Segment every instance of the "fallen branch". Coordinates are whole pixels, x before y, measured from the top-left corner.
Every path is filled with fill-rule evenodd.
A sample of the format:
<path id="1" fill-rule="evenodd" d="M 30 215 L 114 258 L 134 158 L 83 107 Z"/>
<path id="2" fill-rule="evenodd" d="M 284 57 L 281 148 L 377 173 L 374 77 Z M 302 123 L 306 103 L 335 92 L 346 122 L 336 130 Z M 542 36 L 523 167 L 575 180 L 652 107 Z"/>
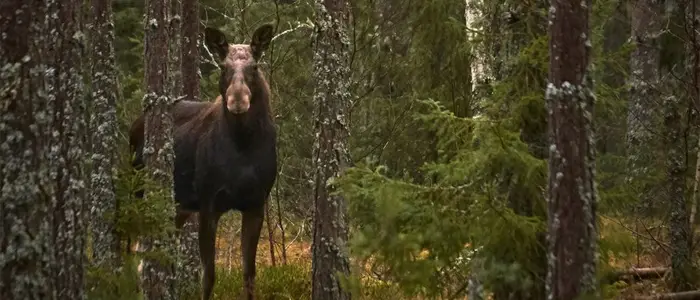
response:
<path id="1" fill-rule="evenodd" d="M 679 292 L 676 293 L 660 294 L 652 296 L 637 297 L 631 299 L 638 300 L 683 300 L 700 299 L 700 290 L 693 291 Z"/>
<path id="2" fill-rule="evenodd" d="M 632 268 L 625 270 L 616 271 L 612 272 L 606 276 L 603 280 L 604 283 L 611 283 L 621 281 L 629 282 L 633 280 L 641 280 L 658 279 L 664 277 L 670 270 L 670 268 L 662 267 L 656 267 L 652 268 Z"/>

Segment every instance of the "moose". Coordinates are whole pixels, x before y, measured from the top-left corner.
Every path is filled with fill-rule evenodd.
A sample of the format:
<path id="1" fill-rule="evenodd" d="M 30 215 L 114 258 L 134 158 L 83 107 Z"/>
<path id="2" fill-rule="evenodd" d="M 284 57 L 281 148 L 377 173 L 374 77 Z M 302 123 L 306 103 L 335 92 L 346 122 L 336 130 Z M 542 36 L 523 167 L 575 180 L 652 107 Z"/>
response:
<path id="1" fill-rule="evenodd" d="M 186 221 L 196 212 L 199 217 L 199 247 L 202 266 L 202 300 L 210 300 L 215 280 L 215 243 L 218 221 L 223 214 L 231 210 L 239 210 L 242 214 L 241 252 L 244 282 L 243 295 L 245 299 L 254 299 L 255 263 L 257 248 L 264 217 L 264 207 L 277 175 L 276 132 L 270 106 L 270 88 L 257 62 L 270 44 L 274 31 L 272 24 L 264 24 L 255 30 L 250 44 L 229 44 L 225 34 L 217 29 L 207 27 L 204 31 L 205 45 L 219 61 L 220 73 L 218 88 L 219 94 L 213 102 L 178 100 L 172 106 L 174 147 L 174 196 L 176 204 L 175 226 L 179 231 Z M 143 113 L 131 124 L 129 141 L 133 157 L 132 166 L 136 169 L 142 169 L 144 165 L 143 151 L 145 122 Z M 144 196 L 142 191 L 136 196 Z"/>

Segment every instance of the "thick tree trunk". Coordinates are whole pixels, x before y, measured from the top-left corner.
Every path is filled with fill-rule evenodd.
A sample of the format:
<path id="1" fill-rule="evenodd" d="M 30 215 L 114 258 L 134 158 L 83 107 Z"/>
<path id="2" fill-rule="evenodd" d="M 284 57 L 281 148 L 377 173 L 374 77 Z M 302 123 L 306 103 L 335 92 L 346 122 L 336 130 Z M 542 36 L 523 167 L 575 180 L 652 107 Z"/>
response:
<path id="1" fill-rule="evenodd" d="M 49 158 L 54 182 L 53 200 L 54 228 L 54 239 L 52 245 L 54 249 L 54 281 L 57 299 L 84 299 L 84 267 L 85 231 L 87 214 L 85 207 L 87 194 L 84 167 L 85 158 L 83 138 L 86 134 L 85 103 L 83 92 L 82 69 L 83 48 L 85 41 L 82 25 L 83 1 L 79 0 L 48 2 L 49 8 L 47 15 L 50 40 L 45 42 L 52 46 L 46 50 L 53 58 L 49 63 L 48 85 L 55 93 L 55 109 L 52 129 L 54 130 L 51 141 L 56 158 Z"/>
<path id="2" fill-rule="evenodd" d="M 45 26 L 46 6 L 42 2 L 30 0 L 3 0 L 0 5 L 0 137 L 0 185 L 0 267 L 0 299 L 50 299 L 54 293 L 51 287 L 52 276 L 48 264 L 53 261 L 51 198 L 51 187 L 52 178 L 46 159 L 53 156 L 49 142 L 53 130 L 52 125 L 55 108 L 53 100 L 49 95 L 45 84 L 47 33 Z"/>
<path id="3" fill-rule="evenodd" d="M 93 245 L 93 262 L 96 266 L 111 269 L 117 266 L 119 254 L 119 242 L 115 226 L 117 207 L 117 201 L 115 191 L 115 165 L 117 161 L 117 153 L 113 148 L 117 141 L 117 119 L 116 112 L 117 90 L 117 75 L 114 42 L 114 29 L 111 5 L 111 0 L 92 0 L 92 35 L 90 40 L 92 52 L 91 56 L 92 94 L 91 98 L 92 108 L 90 124 L 92 135 L 92 173 L 90 177 L 90 207 Z"/>
<path id="4" fill-rule="evenodd" d="M 143 108 L 145 116 L 145 135 L 144 158 L 149 176 L 159 186 L 158 190 L 148 190 L 145 196 L 145 201 L 152 203 L 159 201 L 166 201 L 165 205 L 168 209 L 165 213 L 164 221 L 174 221 L 173 188 L 173 165 L 174 159 L 172 129 L 173 123 L 171 112 L 172 104 L 166 88 L 168 88 L 169 46 L 169 39 L 168 35 L 169 27 L 168 12 L 170 8 L 170 0 L 147 0 L 147 14 L 145 28 L 145 75 L 146 93 L 143 100 Z M 171 264 L 165 263 L 147 258 L 144 262 L 143 271 L 143 287 L 145 299 L 171 299 L 175 298 L 173 269 Z M 146 251 L 159 251 L 171 257 L 174 253 L 175 243 L 171 236 L 163 236 L 158 238 L 150 238 L 143 242 Z"/>
<path id="5" fill-rule="evenodd" d="M 597 242 L 596 223 L 596 205 L 597 197 L 594 183 L 595 155 L 593 117 L 594 99 L 592 81 L 589 75 L 590 39 L 588 11 L 592 6 L 591 1 L 567 0 L 553 0 L 550 9 L 550 71 L 546 97 L 549 120 L 549 176 L 548 197 L 549 213 L 548 228 L 549 256 L 547 283 L 548 299 L 575 299 L 579 296 L 590 294 L 597 295 L 595 278 Z"/>
<path id="6" fill-rule="evenodd" d="M 327 300 L 350 299 L 350 293 L 340 286 L 339 274 L 349 274 L 349 261 L 345 249 L 348 236 L 346 221 L 346 204 L 342 197 L 332 194 L 335 188 L 332 183 L 333 179 L 341 175 L 349 160 L 349 154 L 347 150 L 348 129 L 347 116 L 350 98 L 349 89 L 349 40 L 346 32 L 349 10 L 346 0 L 316 0 L 316 36 L 314 54 L 313 76 L 316 83 L 314 97 L 317 109 L 316 135 L 317 139 L 314 152 L 315 172 L 315 204 L 312 273 L 312 300 Z"/>
<path id="7" fill-rule="evenodd" d="M 639 197 L 639 207 L 648 214 L 656 206 L 651 202 L 658 198 L 653 196 L 649 181 L 651 174 L 654 156 L 654 128 L 659 128 L 653 114 L 659 107 L 659 65 L 660 53 L 657 39 L 662 29 L 662 22 L 663 4 L 655 0 L 640 0 L 630 5 L 631 10 L 632 38 L 636 43 L 636 47 L 630 58 L 630 82 L 627 127 L 628 179 L 632 182 L 640 182 L 637 193 Z"/>
<path id="8" fill-rule="evenodd" d="M 181 94 L 188 99 L 195 100 L 199 100 L 200 86 L 200 77 L 201 75 L 199 67 L 200 62 L 199 49 L 200 36 L 199 31 L 199 0 L 182 0 L 182 27 L 181 31 L 182 37 L 182 65 L 181 65 L 183 89 Z"/>

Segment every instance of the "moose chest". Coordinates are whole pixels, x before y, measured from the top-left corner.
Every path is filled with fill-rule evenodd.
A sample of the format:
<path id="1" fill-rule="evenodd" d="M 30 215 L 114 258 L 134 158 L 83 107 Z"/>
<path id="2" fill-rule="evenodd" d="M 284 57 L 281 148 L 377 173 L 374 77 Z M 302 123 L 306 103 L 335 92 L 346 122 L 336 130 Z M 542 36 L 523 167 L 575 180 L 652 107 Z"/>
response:
<path id="1" fill-rule="evenodd" d="M 184 192 L 177 196 L 180 204 L 184 208 L 197 211 L 203 208 L 221 212 L 232 210 L 244 210 L 250 207 L 263 205 L 269 193 L 276 178 L 277 161 L 274 136 L 270 136 L 253 141 L 230 139 L 201 139 L 190 147 L 180 147 L 190 149 L 195 151 L 176 151 L 176 176 L 179 170 L 181 177 L 180 183 L 187 187 L 179 189 Z M 181 166 L 177 168 L 178 160 Z M 186 173 L 190 175 L 181 175 Z"/>

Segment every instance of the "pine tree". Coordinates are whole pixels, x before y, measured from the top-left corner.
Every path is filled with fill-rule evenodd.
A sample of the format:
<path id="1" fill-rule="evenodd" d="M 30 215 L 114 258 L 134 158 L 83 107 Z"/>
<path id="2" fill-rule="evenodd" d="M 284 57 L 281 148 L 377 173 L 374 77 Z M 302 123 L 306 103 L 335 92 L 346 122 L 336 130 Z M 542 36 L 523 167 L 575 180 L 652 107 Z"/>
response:
<path id="1" fill-rule="evenodd" d="M 171 112 L 171 99 L 168 92 L 169 42 L 169 26 L 168 13 L 170 9 L 170 0 L 148 0 L 146 9 L 145 40 L 145 77 L 146 93 L 143 99 L 143 109 L 145 117 L 145 135 L 144 158 L 148 175 L 159 187 L 158 191 L 153 190 L 147 191 L 145 201 L 151 203 L 165 200 L 167 209 L 164 220 L 174 220 L 173 177 L 172 179 L 174 158 L 173 145 L 173 122 Z M 175 299 L 173 267 L 162 260 L 145 259 L 143 270 L 143 287 L 145 299 Z M 175 244 L 170 235 L 166 233 L 159 237 L 151 237 L 144 242 L 144 248 L 148 251 L 159 251 L 163 254 L 172 257 Z"/>
<path id="2" fill-rule="evenodd" d="M 656 198 L 651 193 L 649 185 L 644 183 L 649 181 L 650 173 L 652 169 L 650 164 L 653 160 L 654 133 L 655 123 L 654 112 L 658 108 L 659 88 L 659 64 L 660 54 L 658 40 L 662 27 L 663 4 L 655 0 L 634 1 L 631 5 L 632 40 L 637 45 L 630 57 L 629 98 L 627 125 L 627 149 L 629 178 L 642 183 L 641 189 L 637 194 L 640 198 L 640 207 L 648 212 L 655 206 L 649 202 Z"/>
<path id="3" fill-rule="evenodd" d="M 58 154 L 51 151 L 50 141 L 53 131 L 52 124 L 56 109 L 55 101 L 49 94 L 46 83 L 47 57 L 46 46 L 49 40 L 46 24 L 46 4 L 38 1 L 16 0 L 5 0 L 0 5 L 0 83 L 0 157 L 0 180 L 2 187 L 0 191 L 0 284 L 0 299 L 51 299 L 53 294 L 49 265 L 53 260 L 51 198 L 52 175 L 46 160 Z"/>
<path id="4" fill-rule="evenodd" d="M 116 219 L 117 200 L 115 190 L 115 168 L 117 161 L 117 152 L 113 150 L 118 138 L 116 108 L 117 102 L 117 75 L 114 42 L 114 28 L 111 4 L 111 0 L 92 0 L 92 34 L 90 39 L 92 67 L 91 69 L 92 85 L 90 126 L 92 135 L 91 141 L 92 147 L 92 172 L 90 178 L 90 212 L 91 216 L 93 260 L 95 265 L 110 268 L 116 267 L 119 254 L 119 240 L 117 236 L 115 223 Z"/>
<path id="5" fill-rule="evenodd" d="M 181 66 L 183 89 L 182 94 L 188 99 L 195 100 L 199 100 L 200 86 L 200 79 L 201 73 L 199 67 L 199 45 L 200 41 L 199 26 L 199 0 L 182 0 L 182 27 L 181 31 L 182 37 L 182 57 Z M 191 220 L 198 219 L 193 217 Z"/>
<path id="6" fill-rule="evenodd" d="M 173 100 L 182 97 L 188 100 L 197 100 L 199 92 L 199 72 L 198 31 L 199 27 L 198 6 L 198 0 L 185 0 L 181 2 L 173 0 L 172 5 L 170 36 L 171 56 L 170 63 L 171 70 L 169 82 L 172 86 L 171 91 Z M 183 297 L 195 295 L 199 286 L 200 272 L 200 266 L 197 222 L 198 216 L 192 216 L 185 223 L 178 235 L 179 254 L 177 274 L 178 296 Z"/>
<path id="7" fill-rule="evenodd" d="M 548 195 L 549 215 L 548 228 L 549 256 L 547 282 L 548 299 L 575 299 L 581 295 L 597 293 L 595 279 L 597 242 L 596 223 L 596 205 L 597 197 L 594 184 L 595 152 L 592 112 L 593 114 L 594 100 L 592 81 L 589 72 L 589 64 L 591 43 L 588 16 L 592 1 L 556 0 L 551 3 L 550 11 L 550 70 L 546 96 L 549 121 L 548 127 L 550 143 L 549 150 L 549 178 Z"/>
<path id="8" fill-rule="evenodd" d="M 315 202 L 312 273 L 312 300 L 329 300 L 350 299 L 350 293 L 342 288 L 340 284 L 339 274 L 349 274 L 349 262 L 346 251 L 346 245 L 348 237 L 345 200 L 340 196 L 333 193 L 335 189 L 333 180 L 340 176 L 348 164 L 349 154 L 347 149 L 348 131 L 347 115 L 349 108 L 349 40 L 346 32 L 349 9 L 346 0 L 316 0 L 316 32 L 314 50 L 313 77 L 315 81 L 314 100 L 317 112 L 316 127 L 316 140 L 314 152 L 315 172 Z"/>
<path id="9" fill-rule="evenodd" d="M 53 134 L 51 135 L 52 153 L 48 158 L 54 187 L 52 192 L 53 230 L 54 234 L 52 246 L 54 250 L 53 279 L 57 299 L 84 299 L 84 270 L 85 264 L 84 255 L 87 214 L 85 210 L 87 193 L 85 175 L 85 138 L 87 121 L 85 117 L 85 100 L 83 92 L 82 61 L 85 38 L 82 25 L 83 5 L 84 1 L 78 0 L 49 1 L 47 15 L 48 37 L 45 55 L 52 56 L 48 62 L 49 69 L 47 74 L 49 91 L 54 98 Z"/>
<path id="10" fill-rule="evenodd" d="M 679 1 L 679 8 L 678 13 L 683 14 L 683 20 L 677 23 L 684 25 L 682 31 L 688 35 L 683 38 L 683 47 L 685 51 L 685 60 L 676 60 L 669 74 L 665 74 L 668 78 L 663 106 L 663 115 L 664 129 L 663 140 L 666 151 L 666 170 L 667 180 L 666 185 L 670 211 L 669 230 L 671 251 L 671 287 L 674 292 L 686 291 L 693 288 L 697 273 L 692 251 L 693 240 L 688 203 L 686 199 L 686 182 L 687 158 L 688 154 L 686 142 L 686 121 L 684 109 L 689 103 L 695 103 L 697 110 L 698 91 L 700 87 L 698 83 L 700 72 L 698 52 L 700 44 L 697 40 L 700 36 L 697 32 L 700 27 L 697 20 L 700 13 L 700 3 L 696 0 Z M 683 74 L 678 78 L 676 72 Z"/>

